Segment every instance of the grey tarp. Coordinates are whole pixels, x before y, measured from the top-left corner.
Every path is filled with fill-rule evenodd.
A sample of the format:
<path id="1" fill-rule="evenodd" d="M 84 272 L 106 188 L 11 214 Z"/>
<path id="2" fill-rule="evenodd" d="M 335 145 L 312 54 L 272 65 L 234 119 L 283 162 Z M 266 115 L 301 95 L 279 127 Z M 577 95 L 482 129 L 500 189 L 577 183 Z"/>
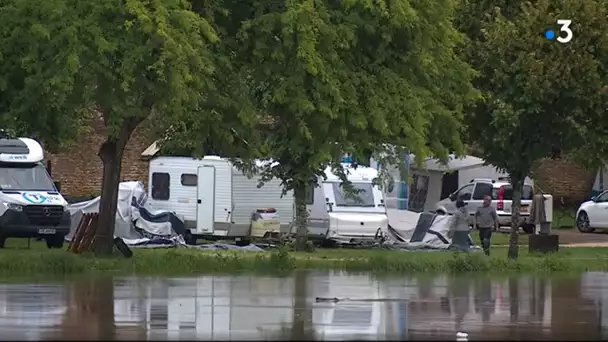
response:
<path id="1" fill-rule="evenodd" d="M 147 194 L 144 187 L 141 182 L 132 181 L 128 182 L 120 182 L 119 189 L 115 227 L 115 237 L 119 237 L 127 240 L 136 240 L 144 237 L 136 228 L 135 223 L 139 220 L 143 220 L 146 218 L 141 216 L 140 207 L 146 207 Z M 84 213 L 98 213 L 101 197 L 97 197 L 92 200 L 70 204 L 68 208 L 72 216 L 72 220 L 70 232 L 65 238 L 70 241 Z M 145 224 L 138 224 L 142 232 L 157 236 L 168 236 L 175 235 L 170 222 L 145 222 Z"/>
<path id="2" fill-rule="evenodd" d="M 400 248 L 408 250 L 413 249 L 432 249 L 443 250 L 448 249 L 452 241 L 448 236 L 448 232 L 452 218 L 452 215 L 439 215 L 429 212 L 419 213 L 403 210 L 387 209 L 389 221 L 388 241 L 384 244 L 392 245 L 396 248 Z"/>

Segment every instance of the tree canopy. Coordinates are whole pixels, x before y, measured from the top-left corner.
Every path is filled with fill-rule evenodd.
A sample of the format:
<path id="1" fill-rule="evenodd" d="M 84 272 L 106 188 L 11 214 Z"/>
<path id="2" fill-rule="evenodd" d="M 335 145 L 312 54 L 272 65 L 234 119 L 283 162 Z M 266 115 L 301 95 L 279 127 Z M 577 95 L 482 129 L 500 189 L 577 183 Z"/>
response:
<path id="1" fill-rule="evenodd" d="M 156 0 L 152 1 L 126 0 L 94 1 L 52 0 L 41 3 L 29 0 L 6 0 L 0 7 L 0 89 L 0 109 L 4 121 L 25 134 L 35 135 L 47 145 L 60 142 L 76 135 L 81 124 L 92 115 L 101 115 L 107 129 L 107 136 L 98 153 L 104 164 L 100 211 L 100 219 L 97 242 L 99 252 L 111 253 L 118 187 L 123 150 L 133 130 L 146 119 L 153 120 L 158 131 L 162 131 L 187 114 L 201 116 L 201 107 L 214 89 L 215 65 L 208 46 L 217 41 L 217 36 L 209 22 L 191 10 L 190 4 L 181 0 Z"/>
<path id="2" fill-rule="evenodd" d="M 514 187 L 514 202 L 512 236 L 510 255 L 516 257 L 520 189 L 524 179 L 539 159 L 594 146 L 604 146 L 585 157 L 591 162 L 600 158 L 606 146 L 600 132 L 605 132 L 607 93 L 601 90 L 608 84 L 608 37 L 605 33 L 607 28 L 608 3 L 603 0 L 582 1 L 572 0 L 555 1 L 540 0 L 523 2 L 487 1 L 463 1 L 458 13 L 458 26 L 471 40 L 464 45 L 462 54 L 479 73 L 473 84 L 483 93 L 483 99 L 465 115 L 469 139 L 481 147 L 483 159 L 508 172 Z M 560 34 L 559 18 L 572 20 L 573 40 L 564 44 L 543 37 L 545 30 L 550 29 Z"/>

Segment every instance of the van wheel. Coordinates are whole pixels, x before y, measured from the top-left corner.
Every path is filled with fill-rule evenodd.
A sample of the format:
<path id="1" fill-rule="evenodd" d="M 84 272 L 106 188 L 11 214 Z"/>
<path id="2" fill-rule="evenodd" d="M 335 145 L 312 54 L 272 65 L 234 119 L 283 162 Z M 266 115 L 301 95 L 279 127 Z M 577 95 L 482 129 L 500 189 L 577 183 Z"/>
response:
<path id="1" fill-rule="evenodd" d="M 49 249 L 58 249 L 63 247 L 64 241 L 64 237 L 62 236 L 56 236 L 58 235 L 46 238 L 46 244 Z"/>
<path id="2" fill-rule="evenodd" d="M 337 247 L 337 243 L 335 240 L 323 239 L 320 245 L 323 248 L 335 248 Z"/>
<path id="3" fill-rule="evenodd" d="M 589 218 L 587 213 L 583 211 L 581 211 L 578 215 L 576 219 L 576 225 L 578 229 L 581 233 L 592 233 L 595 229 L 590 226 L 590 223 Z"/>

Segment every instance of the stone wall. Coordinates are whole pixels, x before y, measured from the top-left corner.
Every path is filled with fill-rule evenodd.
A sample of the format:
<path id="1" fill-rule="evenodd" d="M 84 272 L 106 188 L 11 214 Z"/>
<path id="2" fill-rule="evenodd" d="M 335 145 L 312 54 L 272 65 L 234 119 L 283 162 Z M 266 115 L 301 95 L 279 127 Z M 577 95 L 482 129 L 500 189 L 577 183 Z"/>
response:
<path id="1" fill-rule="evenodd" d="M 560 203 L 560 199 L 563 198 L 565 203 L 570 205 L 574 205 L 589 197 L 596 176 L 596 172 L 590 171 L 579 165 L 571 161 L 564 159 L 549 159 L 548 158 L 540 161 L 537 165 L 533 174 L 536 185 L 540 187 L 543 191 L 552 194 L 554 199 L 554 204 L 557 208 Z"/>
<path id="2" fill-rule="evenodd" d="M 68 197 L 85 197 L 91 195 L 98 195 L 101 189 L 102 163 L 97 153 L 102 143 L 105 139 L 106 130 L 101 117 L 97 117 L 90 123 L 90 131 L 80 137 L 74 145 L 54 154 L 46 153 L 45 160 L 51 163 L 52 178 L 56 181 L 61 182 L 61 192 Z M 149 146 L 150 142 L 140 131 L 136 130 L 131 137 L 123 156 L 122 165 L 121 180 L 140 180 L 147 186 L 148 172 L 148 161 L 141 158 L 141 153 Z"/>

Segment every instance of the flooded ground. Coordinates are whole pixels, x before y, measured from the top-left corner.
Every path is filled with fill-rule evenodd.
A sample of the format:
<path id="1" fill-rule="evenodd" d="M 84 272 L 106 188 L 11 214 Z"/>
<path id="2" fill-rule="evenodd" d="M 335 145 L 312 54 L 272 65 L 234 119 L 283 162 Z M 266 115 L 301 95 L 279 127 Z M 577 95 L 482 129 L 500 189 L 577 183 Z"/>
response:
<path id="1" fill-rule="evenodd" d="M 574 278 L 542 278 L 531 276 L 504 278 L 472 277 L 389 277 L 380 279 L 364 274 L 356 275 L 337 272 L 299 272 L 288 278 L 249 276 L 223 276 L 84 279 L 66 283 L 0 284 L 0 339 L 29 340 L 90 339 L 140 340 L 215 339 L 283 340 L 308 339 L 345 339 L 456 340 L 456 331 L 468 332 L 469 340 L 527 339 L 536 340 L 594 340 L 608 338 L 608 273 L 590 273 Z M 316 302 L 315 297 L 347 297 L 351 299 L 335 302 Z"/>

